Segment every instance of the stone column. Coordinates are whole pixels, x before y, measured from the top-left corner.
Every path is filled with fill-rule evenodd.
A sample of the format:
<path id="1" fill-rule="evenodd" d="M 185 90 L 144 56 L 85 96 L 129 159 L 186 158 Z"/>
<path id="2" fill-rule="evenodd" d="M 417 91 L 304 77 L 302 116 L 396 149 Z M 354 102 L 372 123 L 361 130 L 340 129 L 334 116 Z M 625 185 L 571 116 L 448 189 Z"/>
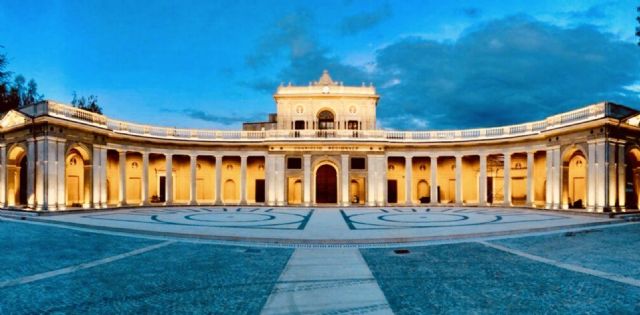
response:
<path id="1" fill-rule="evenodd" d="M 197 205 L 197 193 L 196 189 L 197 189 L 196 185 L 197 181 L 196 175 L 197 163 L 197 155 L 190 154 L 190 159 L 190 205 Z"/>
<path id="2" fill-rule="evenodd" d="M 626 158 L 625 143 L 618 143 L 618 148 L 617 171 L 618 169 L 617 188 L 618 196 L 617 209 L 619 211 L 626 211 Z"/>
<path id="3" fill-rule="evenodd" d="M 607 200 L 606 209 L 610 211 L 616 211 L 618 193 L 617 192 L 617 173 L 618 175 L 617 166 L 617 158 L 616 160 L 617 146 L 618 145 L 615 141 L 607 141 L 606 150 L 606 170 L 608 178 L 607 179 Z"/>
<path id="4" fill-rule="evenodd" d="M 534 162 L 534 152 L 530 150 L 527 154 L 527 158 L 526 189 L 526 205 L 529 207 L 534 207 L 534 193 L 535 195 L 534 184 L 533 172 Z"/>
<path id="5" fill-rule="evenodd" d="M 438 203 L 438 191 L 437 172 L 438 156 L 430 156 L 431 178 L 431 191 L 430 204 L 433 205 L 437 205 Z"/>
<path id="6" fill-rule="evenodd" d="M 35 207 L 35 188 L 36 170 L 35 163 L 36 159 L 35 142 L 34 138 L 27 141 L 27 188 L 26 186 L 27 194 L 27 206 L 32 209 L 36 208 Z"/>
<path id="7" fill-rule="evenodd" d="M 595 211 L 596 205 L 596 188 L 597 178 L 596 169 L 597 165 L 596 158 L 596 142 L 588 142 L 587 157 L 587 186 L 586 209 L 591 212 L 591 211 Z"/>
<path id="8" fill-rule="evenodd" d="M 54 139 L 48 137 L 45 141 L 45 158 L 44 162 L 45 170 L 45 180 L 46 182 L 44 191 L 46 203 L 45 205 L 46 209 L 52 211 L 57 209 L 58 199 L 58 149 L 58 142 Z M 85 181 L 90 179 L 85 178 Z M 64 162 L 63 158 L 62 162 Z"/>
<path id="9" fill-rule="evenodd" d="M 166 153 L 165 156 L 166 163 L 165 168 L 166 177 L 165 184 L 165 192 L 166 196 L 165 201 L 165 205 L 172 205 L 173 203 L 173 181 L 172 162 L 173 154 L 171 153 Z"/>
<path id="10" fill-rule="evenodd" d="M 57 171 L 58 175 L 57 180 L 57 209 L 62 210 L 66 208 L 66 139 L 58 139 L 57 148 Z M 91 181 L 92 185 L 96 177 L 94 173 L 91 176 Z M 95 155 L 92 154 L 91 159 L 92 163 L 95 158 Z M 91 200 L 94 200 L 95 196 L 91 196 Z"/>
<path id="11" fill-rule="evenodd" d="M 456 155 L 455 158 L 455 182 L 456 180 L 455 187 L 455 204 L 459 206 L 463 204 L 463 199 L 462 166 L 462 155 Z"/>
<path id="12" fill-rule="evenodd" d="M 412 182 L 412 156 L 410 155 L 405 155 L 405 203 L 408 207 L 409 206 L 413 205 L 412 194 L 413 187 Z"/>
<path id="13" fill-rule="evenodd" d="M 388 178 L 387 174 L 388 170 L 388 156 L 379 156 L 380 174 L 381 178 L 379 184 L 379 206 L 384 206 L 388 205 Z"/>
<path id="14" fill-rule="evenodd" d="M 479 154 L 480 164 L 479 189 L 479 206 L 487 206 L 487 155 L 481 154 L 480 156 Z"/>
<path id="15" fill-rule="evenodd" d="M 45 138 L 40 138 L 36 140 L 35 147 L 36 158 L 35 171 L 35 210 L 46 210 L 46 191 L 45 193 L 46 167 L 45 162 L 47 157 L 46 157 Z"/>
<path id="16" fill-rule="evenodd" d="M 7 207 L 6 188 L 7 190 L 7 172 L 6 167 L 7 169 L 6 144 L 0 144 L 0 208 L 4 208 Z"/>
<path id="17" fill-rule="evenodd" d="M 216 155 L 215 158 L 215 204 L 218 205 L 222 205 L 222 191 L 221 187 L 222 183 L 221 184 L 222 178 L 222 170 L 223 156 L 221 155 Z M 269 167 L 266 168 L 269 169 Z"/>
<path id="18" fill-rule="evenodd" d="M 350 203 L 350 197 L 349 188 L 350 184 L 349 179 L 349 154 L 341 154 L 341 181 L 340 179 L 341 186 L 341 200 L 342 198 L 341 204 L 344 206 L 348 206 Z"/>
<path id="19" fill-rule="evenodd" d="M 511 186 L 510 188 L 511 180 L 510 176 L 511 164 L 511 152 L 505 152 L 504 155 L 504 179 L 503 177 L 504 182 L 503 186 L 504 198 L 504 206 L 510 207 L 511 205 Z"/>
<path id="20" fill-rule="evenodd" d="M 246 205 L 247 203 L 247 157 L 246 155 L 242 155 L 241 157 L 240 155 L 241 160 L 241 164 L 240 185 L 240 204 L 242 205 Z"/>
<path id="21" fill-rule="evenodd" d="M 377 167 L 377 159 L 375 155 L 367 155 L 367 193 L 366 197 L 368 206 L 372 207 L 376 205 L 376 196 L 377 174 L 378 174 Z"/>
<path id="22" fill-rule="evenodd" d="M 101 161 L 101 165 L 100 169 L 101 175 L 100 175 L 101 203 L 102 208 L 108 208 L 107 191 L 107 160 L 108 162 L 107 153 L 107 147 L 101 147 L 100 149 Z"/>
<path id="23" fill-rule="evenodd" d="M 286 205 L 285 192 L 285 155 L 274 155 L 274 175 L 276 180 L 275 184 L 276 196 L 276 205 L 281 206 Z"/>
<path id="24" fill-rule="evenodd" d="M 311 154 L 304 154 L 303 157 L 303 181 L 304 179 L 303 188 L 304 191 L 303 196 L 303 205 L 308 207 L 311 203 Z"/>
<path id="25" fill-rule="evenodd" d="M 93 145 L 92 152 L 93 177 L 92 183 L 93 187 L 92 193 L 93 195 L 92 201 L 93 199 L 93 208 L 99 208 L 101 200 L 100 188 L 101 182 L 100 183 L 101 173 L 100 175 L 101 169 L 101 160 L 100 147 L 97 145 Z"/>
<path id="26" fill-rule="evenodd" d="M 603 212 L 607 207 L 609 203 L 608 196 L 609 198 L 608 189 L 608 175 L 607 164 L 608 144 L 606 140 L 602 139 L 595 143 L 596 158 L 595 177 L 595 190 L 596 198 L 595 211 L 599 212 Z"/>
<path id="27" fill-rule="evenodd" d="M 562 185 L 561 179 L 562 171 L 562 164 L 560 148 L 559 146 L 553 149 L 553 162 L 554 166 L 552 171 L 553 179 L 552 177 L 553 185 L 553 209 L 561 209 L 562 207 L 561 193 Z"/>
<path id="28" fill-rule="evenodd" d="M 273 156 L 267 154 L 265 158 L 265 171 L 266 177 L 265 175 L 266 183 L 266 199 L 267 205 L 272 206 L 276 205 L 275 190 L 275 184 L 274 165 Z"/>
<path id="29" fill-rule="evenodd" d="M 126 204 L 126 151 L 122 150 L 119 150 L 119 192 L 118 197 L 119 195 L 119 201 L 118 206 L 125 206 Z"/>
<path id="30" fill-rule="evenodd" d="M 143 166 L 142 175 L 142 179 L 141 204 L 144 205 L 148 205 L 150 204 L 149 195 L 149 152 L 143 150 L 142 155 L 142 160 Z"/>
<path id="31" fill-rule="evenodd" d="M 552 194 L 553 188 L 553 158 L 552 149 L 547 149 L 545 154 L 546 170 L 546 174 L 545 197 L 545 209 L 553 209 L 553 192 Z"/>

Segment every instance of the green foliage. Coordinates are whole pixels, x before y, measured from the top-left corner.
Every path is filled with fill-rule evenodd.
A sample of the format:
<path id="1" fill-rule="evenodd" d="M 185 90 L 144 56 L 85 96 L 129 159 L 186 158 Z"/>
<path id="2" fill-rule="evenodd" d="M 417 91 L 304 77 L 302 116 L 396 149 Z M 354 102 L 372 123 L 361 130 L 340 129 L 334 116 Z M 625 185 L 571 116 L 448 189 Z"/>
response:
<path id="1" fill-rule="evenodd" d="M 83 96 L 78 98 L 77 94 L 74 90 L 73 97 L 71 103 L 74 107 L 92 112 L 99 114 L 102 114 L 102 108 L 98 104 L 98 98 L 94 95 L 90 95 L 86 98 Z"/>
<path id="2" fill-rule="evenodd" d="M 31 105 L 40 101 L 43 99 L 43 95 L 39 94 L 37 90 L 37 83 L 32 79 L 27 83 L 23 75 L 17 75 L 13 78 L 13 82 L 9 82 L 12 77 L 12 73 L 6 70 L 7 62 L 6 56 L 0 52 L 0 113 L 3 113 L 13 109 L 16 109 Z"/>

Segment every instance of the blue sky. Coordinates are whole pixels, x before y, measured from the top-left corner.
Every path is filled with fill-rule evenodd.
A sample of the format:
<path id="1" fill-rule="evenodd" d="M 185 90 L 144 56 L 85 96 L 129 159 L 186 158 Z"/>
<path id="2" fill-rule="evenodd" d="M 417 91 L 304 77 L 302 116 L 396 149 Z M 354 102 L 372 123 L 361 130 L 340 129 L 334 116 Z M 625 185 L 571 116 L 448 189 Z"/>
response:
<path id="1" fill-rule="evenodd" d="M 378 112 L 381 127 L 400 129 L 443 129 L 501 125 L 539 119 L 551 114 L 604 100 L 612 100 L 640 109 L 640 48 L 633 43 L 637 1 L 313 1 L 33 1 L 0 1 L 0 43 L 9 60 L 9 70 L 35 79 L 46 98 L 69 103 L 74 90 L 81 95 L 96 94 L 107 116 L 133 121 L 179 127 L 237 129 L 245 120 L 262 120 L 275 109 L 272 95 L 281 81 L 304 85 L 317 78 L 327 68 L 335 79 L 354 85 L 373 82 L 381 96 Z"/>

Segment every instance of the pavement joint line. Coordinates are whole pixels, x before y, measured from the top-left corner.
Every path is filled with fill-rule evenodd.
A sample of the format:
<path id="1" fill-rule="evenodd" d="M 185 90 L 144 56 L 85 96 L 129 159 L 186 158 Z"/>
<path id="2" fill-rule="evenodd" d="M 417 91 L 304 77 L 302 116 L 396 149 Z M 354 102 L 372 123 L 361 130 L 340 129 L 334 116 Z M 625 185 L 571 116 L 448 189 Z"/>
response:
<path id="1" fill-rule="evenodd" d="M 531 254 L 519 250 L 504 246 L 487 242 L 488 241 L 476 241 L 485 246 L 492 248 L 512 254 L 535 261 L 543 263 L 564 269 L 589 275 L 613 281 L 638 287 L 640 287 L 640 280 L 633 278 L 592 269 L 573 264 L 565 263 L 555 260 Z"/>
<path id="2" fill-rule="evenodd" d="M 55 270 L 9 280 L 1 281 L 0 284 L 0 288 L 2 288 L 25 284 L 54 277 L 61 275 L 72 273 L 77 271 L 91 268 L 106 264 L 140 254 L 152 251 L 175 243 L 175 241 L 166 241 L 161 243 L 148 246 L 120 254 L 92 261 Z"/>

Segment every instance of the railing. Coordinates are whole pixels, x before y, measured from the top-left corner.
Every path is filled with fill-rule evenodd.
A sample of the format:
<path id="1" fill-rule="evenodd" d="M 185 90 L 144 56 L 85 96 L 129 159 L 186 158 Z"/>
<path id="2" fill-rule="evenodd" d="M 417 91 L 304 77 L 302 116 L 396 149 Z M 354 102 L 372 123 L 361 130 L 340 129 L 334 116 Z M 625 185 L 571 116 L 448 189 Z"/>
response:
<path id="1" fill-rule="evenodd" d="M 456 130 L 434 131 L 404 131 L 382 130 L 279 130 L 257 131 L 233 131 L 198 129 L 185 129 L 145 125 L 121 121 L 66 105 L 48 101 L 44 101 L 20 110 L 31 116 L 50 116 L 91 125 L 110 130 L 117 133 L 157 138 L 208 141 L 241 141 L 316 140 L 321 141 L 332 140 L 404 142 L 446 142 L 505 138 L 539 133 L 547 130 L 571 125 L 581 122 L 602 118 L 606 116 L 608 104 L 603 102 L 568 112 L 548 117 L 544 120 L 502 127 Z"/>

